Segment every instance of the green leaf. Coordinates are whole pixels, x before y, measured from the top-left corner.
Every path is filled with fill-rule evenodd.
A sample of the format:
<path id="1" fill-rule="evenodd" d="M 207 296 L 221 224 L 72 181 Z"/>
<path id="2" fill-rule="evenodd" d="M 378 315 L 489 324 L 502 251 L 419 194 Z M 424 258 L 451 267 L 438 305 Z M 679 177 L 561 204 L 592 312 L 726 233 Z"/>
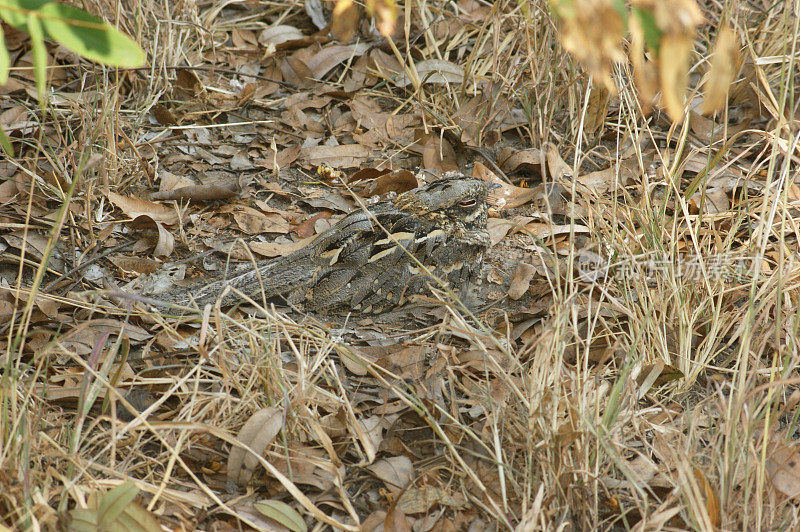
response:
<path id="1" fill-rule="evenodd" d="M 97 532 L 98 528 L 98 522 L 96 509 L 74 509 L 69 512 L 71 520 L 67 529 L 71 532 Z"/>
<path id="2" fill-rule="evenodd" d="M 133 482 L 127 481 L 103 495 L 99 505 L 99 524 L 103 529 L 112 530 L 111 526 L 124 511 L 129 504 L 134 500 L 137 495 L 139 490 Z"/>
<path id="3" fill-rule="evenodd" d="M 290 529 L 294 532 L 307 532 L 307 525 L 297 511 L 287 504 L 276 500 L 265 500 L 254 503 L 254 508 L 267 517 L 274 520 Z"/>
<path id="4" fill-rule="evenodd" d="M 39 9 L 43 28 L 48 36 L 72 51 L 87 59 L 111 66 L 124 67 L 139 67 L 145 63 L 146 55 L 135 41 L 101 19 L 72 6 L 56 2 L 48 2 Z"/>
<path id="5" fill-rule="evenodd" d="M 2 5 L 0 5 L 0 18 L 10 25 L 18 29 L 25 29 L 27 25 L 28 11 L 36 11 L 50 0 L 2 0 Z"/>
<path id="6" fill-rule="evenodd" d="M 632 9 L 632 14 L 638 18 L 642 28 L 644 36 L 645 44 L 648 48 L 657 54 L 660 47 L 661 38 L 663 33 L 659 28 L 656 22 L 655 16 L 653 12 L 639 7 L 634 6 Z"/>
<path id="7" fill-rule="evenodd" d="M 29 13 L 27 22 L 27 26 L 31 39 L 31 45 L 33 58 L 34 70 L 37 92 L 43 110 L 46 106 L 46 89 L 47 75 L 46 71 L 47 65 L 47 57 L 42 29 L 39 20 L 33 13 Z"/>
<path id="8" fill-rule="evenodd" d="M 0 26 L 0 85 L 4 85 L 8 79 L 10 68 L 10 57 L 5 43 L 4 34 L 2 30 L 2 26 Z"/>
<path id="9" fill-rule="evenodd" d="M 14 157 L 13 147 L 9 139 L 4 130 L 0 126 L 0 146 L 6 153 L 10 157 Z"/>

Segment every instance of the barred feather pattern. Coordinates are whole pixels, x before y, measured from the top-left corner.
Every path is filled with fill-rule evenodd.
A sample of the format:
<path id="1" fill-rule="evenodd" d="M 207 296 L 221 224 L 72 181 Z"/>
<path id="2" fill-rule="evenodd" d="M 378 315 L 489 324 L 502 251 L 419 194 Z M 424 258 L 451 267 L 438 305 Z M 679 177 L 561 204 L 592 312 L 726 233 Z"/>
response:
<path id="1" fill-rule="evenodd" d="M 430 287 L 444 284 L 462 296 L 479 270 L 482 258 L 489 245 L 487 227 L 487 198 L 490 185 L 483 180 L 461 176 L 454 176 L 441 179 L 399 195 L 392 200 L 377 203 L 364 210 L 353 212 L 321 234 L 307 246 L 287 256 L 263 261 L 247 271 L 214 281 L 198 290 L 175 293 L 170 300 L 187 306 L 193 302 L 201 307 L 217 300 L 229 286 L 258 302 L 282 300 L 303 310 L 324 313 L 378 314 L 406 305 L 418 295 L 430 295 Z M 224 306 L 236 303 L 240 297 L 230 289 L 220 304 Z"/>

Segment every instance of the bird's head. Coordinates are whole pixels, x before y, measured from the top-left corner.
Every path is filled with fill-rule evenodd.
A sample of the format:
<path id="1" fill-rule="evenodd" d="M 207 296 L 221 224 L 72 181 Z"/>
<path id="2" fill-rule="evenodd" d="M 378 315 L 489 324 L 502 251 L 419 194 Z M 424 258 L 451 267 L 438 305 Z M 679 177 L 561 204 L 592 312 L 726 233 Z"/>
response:
<path id="1" fill-rule="evenodd" d="M 440 179 L 423 186 L 404 193 L 396 198 L 395 203 L 401 209 L 423 215 L 441 216 L 463 224 L 468 228 L 485 228 L 487 217 L 487 197 L 494 184 L 480 179 L 458 175 Z"/>

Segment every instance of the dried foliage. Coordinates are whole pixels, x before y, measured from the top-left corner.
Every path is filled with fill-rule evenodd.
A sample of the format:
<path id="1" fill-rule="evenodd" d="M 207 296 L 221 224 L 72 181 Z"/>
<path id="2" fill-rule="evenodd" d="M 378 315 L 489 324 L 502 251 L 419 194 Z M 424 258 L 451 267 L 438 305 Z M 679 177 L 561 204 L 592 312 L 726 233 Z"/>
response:
<path id="1" fill-rule="evenodd" d="M 148 69 L 106 70 L 48 43 L 49 107 L 39 108 L 28 34 L 2 26 L 13 70 L 0 91 L 0 122 L 18 156 L 0 161 L 0 321 L 3 371 L 0 381 L 0 513 L 3 525 L 17 529 L 288 529 L 397 530 L 794 529 L 800 526 L 799 420 L 800 236 L 798 12 L 789 2 L 664 2 L 564 1 L 318 2 L 87 2 L 82 7 L 116 24 L 146 49 Z M 444 293 L 424 324 L 353 317 L 343 322 L 271 309 L 257 313 L 208 307 L 194 317 L 155 313 L 141 294 L 173 289 L 191 277 L 219 274 L 235 264 L 288 254 L 376 195 L 398 193 L 417 185 L 418 169 L 464 172 L 499 183 L 489 225 L 493 246 L 476 293 L 484 304 L 469 311 Z"/>

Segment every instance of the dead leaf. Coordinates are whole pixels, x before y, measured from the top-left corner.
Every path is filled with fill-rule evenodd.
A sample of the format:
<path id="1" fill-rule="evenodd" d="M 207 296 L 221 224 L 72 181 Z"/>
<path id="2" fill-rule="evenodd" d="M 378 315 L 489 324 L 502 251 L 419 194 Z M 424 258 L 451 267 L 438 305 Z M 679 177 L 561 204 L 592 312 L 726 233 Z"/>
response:
<path id="1" fill-rule="evenodd" d="M 545 162 L 545 157 L 544 153 L 541 149 L 533 148 L 522 150 L 516 150 L 509 148 L 501 152 L 498 158 L 498 164 L 503 171 L 507 174 L 511 174 L 519 171 L 524 172 L 531 172 L 536 171 L 541 173 L 541 168 Z"/>
<path id="2" fill-rule="evenodd" d="M 498 184 L 500 187 L 490 192 L 490 199 L 495 207 L 501 209 L 508 209 L 518 207 L 528 202 L 537 195 L 537 190 L 534 188 L 527 188 L 514 186 L 503 181 L 490 170 L 480 162 L 475 162 L 472 173 L 474 177 Z"/>
<path id="3" fill-rule="evenodd" d="M 553 181 L 557 181 L 565 177 L 571 177 L 573 174 L 572 167 L 562 159 L 558 150 L 554 144 L 548 144 L 546 151 L 546 158 L 550 175 Z"/>
<path id="4" fill-rule="evenodd" d="M 155 200 L 180 200 L 211 201 L 227 199 L 238 196 L 238 191 L 232 186 L 200 185 L 192 185 L 170 190 L 163 190 L 151 194 L 151 198 Z"/>
<path id="5" fill-rule="evenodd" d="M 295 242 L 285 243 L 255 242 L 249 244 L 250 249 L 257 254 L 268 258 L 287 255 L 307 245 L 314 237 L 309 238 L 300 240 Z"/>
<path id="6" fill-rule="evenodd" d="M 110 201 L 124 212 L 129 218 L 134 219 L 140 216 L 146 216 L 150 218 L 154 221 L 168 225 L 174 225 L 178 220 L 178 216 L 174 209 L 170 207 L 136 198 L 123 196 L 114 192 L 108 192 L 108 197 Z"/>
<path id="7" fill-rule="evenodd" d="M 189 69 L 179 69 L 176 74 L 176 87 L 193 97 L 199 95 L 203 90 L 203 84 L 195 72 Z"/>
<path id="8" fill-rule="evenodd" d="M 530 217 L 515 217 L 512 219 L 490 218 L 487 223 L 487 227 L 490 237 L 490 245 L 493 246 L 500 242 L 509 232 L 514 232 L 520 229 L 534 219 Z"/>
<path id="9" fill-rule="evenodd" d="M 420 62 L 415 65 L 417 75 L 422 84 L 459 84 L 463 82 L 464 76 L 463 68 L 449 61 L 435 59 Z M 398 87 L 404 87 L 412 83 L 412 80 L 404 73 L 395 79 L 393 83 Z"/>
<path id="10" fill-rule="evenodd" d="M 112 263 L 125 272 L 133 272 L 139 274 L 148 274 L 157 271 L 161 265 L 161 262 L 156 260 L 144 257 L 126 256 L 119 255 L 110 257 L 109 259 Z"/>
<path id="11" fill-rule="evenodd" d="M 245 423 L 238 434 L 237 440 L 248 446 L 256 455 L 261 456 L 268 446 L 280 431 L 283 425 L 283 413 L 281 409 L 274 407 L 266 407 L 254 413 Z M 227 473 L 228 481 L 240 485 L 248 484 L 259 462 L 257 458 L 250 452 L 238 446 L 233 446 L 228 457 Z"/>
<path id="12" fill-rule="evenodd" d="M 241 230 L 248 234 L 254 235 L 266 233 L 280 233 L 285 234 L 290 232 L 292 228 L 288 221 L 279 215 L 275 214 L 265 214 L 253 208 L 246 206 L 232 206 L 221 209 L 221 212 L 228 212 L 232 213 L 234 218 Z"/>
<path id="13" fill-rule="evenodd" d="M 705 507 L 712 529 L 716 530 L 719 527 L 721 518 L 720 511 L 720 505 L 719 500 L 712 485 L 709 482 L 701 470 L 695 468 L 694 475 L 700 485 L 701 490 L 705 500 Z"/>
<path id="14" fill-rule="evenodd" d="M 359 144 L 346 144 L 348 145 L 330 146 L 313 146 L 300 149 L 300 161 L 311 167 L 316 167 L 324 164 L 334 168 L 350 168 L 357 167 L 365 162 L 370 153 L 369 149 Z"/>
<path id="15" fill-rule="evenodd" d="M 732 27 L 725 25 L 718 32 L 710 68 L 708 72 L 701 111 L 704 114 L 710 114 L 723 108 L 730 88 L 741 66 L 741 61 L 739 51 L 739 44 L 735 33 Z"/>
<path id="16" fill-rule="evenodd" d="M 421 147 L 422 151 L 423 167 L 441 172 L 459 171 L 459 167 L 457 163 L 455 151 L 447 140 L 437 135 L 428 133 L 423 135 L 417 140 L 417 144 Z"/>
<path id="17" fill-rule="evenodd" d="M 383 174 L 371 181 L 364 187 L 365 197 L 369 197 L 377 195 L 383 195 L 392 192 L 399 194 L 418 187 L 419 185 L 416 175 L 411 171 L 403 169 L 397 169 Z"/>
<path id="18" fill-rule="evenodd" d="M 262 31 L 258 38 L 258 42 L 263 46 L 270 44 L 279 44 L 291 41 L 303 39 L 304 36 L 300 30 L 292 26 L 286 25 L 278 25 L 266 29 Z"/>
<path id="19" fill-rule="evenodd" d="M 330 32 L 334 39 L 341 42 L 348 42 L 352 40 L 358 29 L 362 14 L 361 8 L 351 0 L 338 0 L 332 14 Z"/>
<path id="20" fill-rule="evenodd" d="M 519 300 L 528 290 L 532 279 L 536 272 L 536 268 L 530 264 L 522 262 L 517 264 L 508 292 L 508 296 L 513 300 Z"/>
<path id="21" fill-rule="evenodd" d="M 343 62 L 362 55 L 370 49 L 371 45 L 364 43 L 349 45 L 343 45 L 327 46 L 314 55 L 307 63 L 307 65 L 315 79 L 321 79 L 331 70 Z"/>
<path id="22" fill-rule="evenodd" d="M 413 465 L 410 459 L 405 456 L 395 456 L 379 460 L 367 468 L 386 484 L 386 488 L 392 493 L 399 493 L 413 480 L 415 473 Z"/>

